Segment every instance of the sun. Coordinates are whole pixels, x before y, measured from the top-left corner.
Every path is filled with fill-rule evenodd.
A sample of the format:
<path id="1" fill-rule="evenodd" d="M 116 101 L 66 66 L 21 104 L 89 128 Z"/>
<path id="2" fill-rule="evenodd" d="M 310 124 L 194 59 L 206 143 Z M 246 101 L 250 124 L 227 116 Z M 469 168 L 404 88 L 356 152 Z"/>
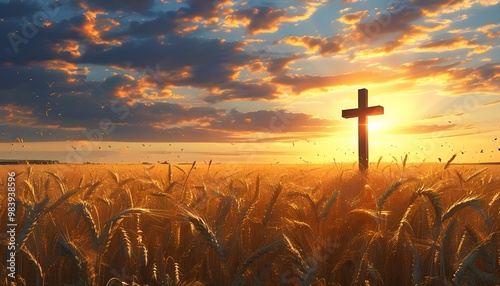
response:
<path id="1" fill-rule="evenodd" d="M 370 118 L 368 124 L 368 132 L 371 133 L 376 133 L 382 130 L 386 129 L 386 127 L 384 123 L 380 119 L 376 118 Z"/>

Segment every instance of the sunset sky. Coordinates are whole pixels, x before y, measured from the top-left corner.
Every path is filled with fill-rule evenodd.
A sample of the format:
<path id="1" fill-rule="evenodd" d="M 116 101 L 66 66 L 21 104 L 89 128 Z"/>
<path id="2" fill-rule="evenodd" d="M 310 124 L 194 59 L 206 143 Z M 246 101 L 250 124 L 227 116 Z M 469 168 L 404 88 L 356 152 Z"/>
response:
<path id="1" fill-rule="evenodd" d="M 500 95 L 500 0 L 414 0 L 410 1 L 324 0 L 264 1 L 205 0 L 171 1 L 163 0 L 0 1 L 0 159 L 55 159 L 66 162 L 154 162 L 167 160 L 172 162 L 207 161 L 241 163 L 305 163 L 353 162 L 357 160 L 357 119 L 342 119 L 341 110 L 357 107 L 357 89 L 369 89 L 369 105 L 384 105 L 386 114 L 370 117 L 370 161 L 377 161 L 380 156 L 388 163 L 408 153 L 410 162 L 447 160 L 458 153 L 457 162 L 500 162 Z"/>

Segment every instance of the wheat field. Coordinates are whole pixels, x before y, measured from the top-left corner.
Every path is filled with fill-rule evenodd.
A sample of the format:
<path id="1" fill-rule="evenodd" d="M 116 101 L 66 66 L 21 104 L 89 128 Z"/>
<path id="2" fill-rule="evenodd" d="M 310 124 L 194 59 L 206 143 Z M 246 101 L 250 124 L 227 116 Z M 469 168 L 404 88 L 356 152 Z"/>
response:
<path id="1" fill-rule="evenodd" d="M 366 176 L 361 176 L 352 165 L 255 165 L 239 166 L 200 164 L 184 165 L 25 165 L 0 167 L 0 188 L 6 189 L 8 172 L 16 171 L 17 226 L 16 233 L 16 279 L 2 278 L 1 285 L 491 285 L 500 284 L 500 218 L 500 168 L 496 166 L 462 166 L 446 164 L 428 164 L 414 165 L 403 163 L 373 165 Z M 0 194 L 0 222 L 3 228 L 7 223 L 7 194 L 3 190 Z M 7 277 L 6 255 L 2 255 L 0 277 Z M 5 253 L 7 246 L 5 231 L 2 231 L 1 253 Z"/>

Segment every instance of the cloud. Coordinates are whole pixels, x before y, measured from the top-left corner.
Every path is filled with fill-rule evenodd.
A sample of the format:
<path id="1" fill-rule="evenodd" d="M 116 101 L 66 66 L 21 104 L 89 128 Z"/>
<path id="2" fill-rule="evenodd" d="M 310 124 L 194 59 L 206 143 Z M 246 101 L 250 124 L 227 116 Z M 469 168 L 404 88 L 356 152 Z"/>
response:
<path id="1" fill-rule="evenodd" d="M 112 12 L 142 12 L 151 9 L 154 3 L 154 0 L 102 0 L 84 1 L 80 0 L 75 2 L 75 5 L 78 5 L 83 8 L 87 8 L 104 10 Z"/>
<path id="2" fill-rule="evenodd" d="M 400 71 L 404 72 L 405 78 L 410 79 L 417 79 L 429 77 L 436 77 L 440 75 L 444 75 L 447 76 L 450 71 L 462 63 L 456 62 L 443 65 L 443 63 L 447 63 L 451 60 L 448 58 L 429 58 L 431 59 L 419 60 L 415 61 L 405 64 L 400 67 Z"/>
<path id="3" fill-rule="evenodd" d="M 493 47 L 479 44 L 478 39 L 467 40 L 462 36 L 456 36 L 451 38 L 439 40 L 422 45 L 419 48 L 420 50 L 438 52 L 442 52 L 461 49 L 474 49 L 467 55 L 483 53 L 491 49 Z"/>
<path id="4" fill-rule="evenodd" d="M 209 127 L 219 130 L 226 130 L 252 132 L 273 132 L 277 133 L 296 132 L 323 132 L 332 131 L 336 125 L 336 121 L 326 119 L 316 118 L 311 115 L 300 113 L 291 113 L 285 110 L 264 110 L 242 113 L 235 110 L 232 110 L 219 120 L 212 123 Z"/>
<path id="5" fill-rule="evenodd" d="M 459 69 L 449 71 L 450 79 L 454 82 L 445 90 L 450 93 L 459 94 L 475 92 L 481 92 L 491 94 L 499 94 L 500 86 L 500 63 L 490 63 L 477 67 L 471 67 Z"/>
<path id="6" fill-rule="evenodd" d="M 241 82 L 235 81 L 233 82 L 229 82 L 221 85 L 214 91 L 210 94 L 204 98 L 206 102 L 213 103 L 222 101 L 235 100 L 270 100 L 278 98 L 278 91 L 276 87 L 272 84 L 265 82 L 260 83 L 256 82 Z"/>
<path id="7" fill-rule="evenodd" d="M 21 17 L 30 17 L 41 9 L 36 4 L 31 1 L 9 1 L 5 3 L 0 3 L 0 19 L 15 19 L 21 22 Z M 27 18 L 28 21 L 32 19 Z"/>
<path id="8" fill-rule="evenodd" d="M 278 74 L 284 72 L 288 70 L 288 65 L 296 61 L 304 58 L 304 56 L 300 55 L 294 55 L 285 57 L 278 58 L 278 57 L 274 58 L 270 58 L 268 63 L 266 67 L 267 72 L 271 74 Z"/>
<path id="9" fill-rule="evenodd" d="M 483 107 L 489 107 L 495 105 L 500 104 L 500 100 L 495 101 L 489 102 L 488 102 L 481 105 Z"/>
<path id="10" fill-rule="evenodd" d="M 239 69 L 251 63 L 256 57 L 242 51 L 242 44 L 237 42 L 226 42 L 219 39 L 183 38 L 173 37 L 161 42 L 153 39 L 130 41 L 116 47 L 109 48 L 99 45 L 88 47 L 86 52 L 77 62 L 86 63 L 117 66 L 124 69 L 135 69 L 145 71 L 149 67 L 150 69 L 159 68 L 154 76 L 164 84 L 171 86 L 193 86 L 207 88 L 233 81 L 237 75 Z M 129 55 L 142 55 L 134 58 Z"/>
<path id="11" fill-rule="evenodd" d="M 394 78 L 394 76 L 385 72 L 362 71 L 358 72 L 330 76 L 294 75 L 278 75 L 271 81 L 277 84 L 289 87 L 296 94 L 315 89 L 320 89 L 329 87 L 355 85 L 361 82 L 366 84 L 371 83 L 380 83 L 389 81 Z"/>
<path id="12" fill-rule="evenodd" d="M 299 8 L 304 11 L 293 14 L 289 14 L 283 9 L 267 6 L 257 6 L 235 11 L 224 17 L 224 21 L 225 25 L 230 28 L 234 28 L 244 26 L 247 34 L 252 35 L 263 33 L 269 33 L 278 31 L 278 30 L 283 23 L 293 23 L 303 21 L 308 19 L 315 13 L 319 6 L 323 5 L 323 1 L 318 2 L 312 1 L 302 1 L 303 5 Z M 292 8 L 296 8 L 292 6 L 287 10 L 297 10 Z"/>
<path id="13" fill-rule="evenodd" d="M 359 11 L 352 13 L 346 14 L 342 16 L 338 19 L 336 20 L 344 24 L 348 24 L 350 25 L 358 23 L 368 15 L 368 10 L 361 10 L 363 11 Z"/>
<path id="14" fill-rule="evenodd" d="M 442 114 L 433 115 L 424 117 L 420 120 L 427 120 L 442 119 L 442 118 L 446 119 L 450 119 L 454 117 L 460 117 L 466 114 L 462 112 L 460 113 Z"/>
<path id="15" fill-rule="evenodd" d="M 459 126 L 455 124 L 441 125 L 434 124 L 432 125 L 412 125 L 392 127 L 390 129 L 381 131 L 382 133 L 389 134 L 411 135 L 416 134 L 422 134 L 440 132 L 454 130 L 461 130 L 465 128 L 463 126 Z"/>
<path id="16" fill-rule="evenodd" d="M 295 46 L 301 46 L 306 48 L 309 53 L 319 52 L 320 54 L 324 56 L 339 53 L 344 51 L 344 48 L 342 44 L 342 39 L 336 36 L 332 37 L 326 38 L 307 36 L 298 37 L 296 36 L 291 36 L 275 42 L 276 45 L 282 42 Z"/>
<path id="17" fill-rule="evenodd" d="M 189 7 L 182 7 L 177 10 L 173 11 L 172 10 L 161 13 L 151 20 L 141 21 L 132 21 L 125 31 L 110 33 L 110 36 L 134 36 L 139 37 L 154 36 L 172 34 L 182 35 L 197 30 L 198 24 L 210 25 L 210 24 L 218 21 L 220 11 L 224 11 L 223 6 L 232 4 L 231 0 L 216 1 L 218 0 L 190 0 L 186 3 Z"/>

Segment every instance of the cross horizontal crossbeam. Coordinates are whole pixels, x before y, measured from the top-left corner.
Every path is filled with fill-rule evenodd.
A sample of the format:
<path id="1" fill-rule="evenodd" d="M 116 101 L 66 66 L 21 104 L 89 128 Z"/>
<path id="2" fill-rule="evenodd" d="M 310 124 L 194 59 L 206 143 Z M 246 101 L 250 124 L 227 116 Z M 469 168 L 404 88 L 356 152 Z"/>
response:
<path id="1" fill-rule="evenodd" d="M 352 118 L 361 116 L 365 116 L 378 115 L 384 114 L 384 107 L 379 105 L 378 106 L 366 107 L 368 108 L 361 109 L 355 108 L 357 109 L 352 109 L 342 110 L 342 117 L 345 118 Z"/>

